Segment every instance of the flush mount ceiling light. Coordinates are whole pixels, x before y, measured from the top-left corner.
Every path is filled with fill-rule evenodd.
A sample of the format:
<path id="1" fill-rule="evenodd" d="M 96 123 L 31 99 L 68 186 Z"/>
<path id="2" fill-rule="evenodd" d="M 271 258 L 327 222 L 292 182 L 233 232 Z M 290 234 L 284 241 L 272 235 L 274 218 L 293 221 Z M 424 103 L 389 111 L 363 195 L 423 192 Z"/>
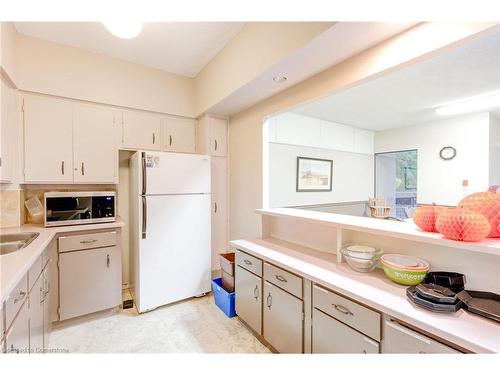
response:
<path id="1" fill-rule="evenodd" d="M 288 79 L 287 76 L 283 75 L 278 75 L 273 77 L 273 81 L 276 83 L 280 83 L 284 82 Z"/>
<path id="2" fill-rule="evenodd" d="M 436 108 L 435 110 L 437 114 L 446 116 L 447 115 L 451 115 L 460 114 L 464 113 L 490 109 L 500 106 L 500 92 L 495 92 L 497 93 L 492 93 L 474 97 L 464 100 L 457 102 L 451 103 L 447 105 Z"/>
<path id="3" fill-rule="evenodd" d="M 137 37 L 141 32 L 143 27 L 143 23 L 138 21 L 122 20 L 113 20 L 109 21 L 102 22 L 109 32 L 117 37 L 124 39 L 131 39 Z"/>

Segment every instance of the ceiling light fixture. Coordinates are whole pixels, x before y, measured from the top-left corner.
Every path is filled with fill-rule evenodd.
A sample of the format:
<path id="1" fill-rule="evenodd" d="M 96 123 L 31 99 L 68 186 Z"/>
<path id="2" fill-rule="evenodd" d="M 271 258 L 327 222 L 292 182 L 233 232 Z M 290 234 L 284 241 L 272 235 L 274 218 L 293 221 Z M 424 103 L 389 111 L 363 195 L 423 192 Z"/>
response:
<path id="1" fill-rule="evenodd" d="M 282 75 L 278 75 L 273 77 L 273 81 L 276 83 L 280 83 L 284 82 L 288 79 L 287 76 Z"/>
<path id="2" fill-rule="evenodd" d="M 439 107 L 435 109 L 436 113 L 443 116 L 450 115 L 460 114 L 464 113 L 477 111 L 491 109 L 495 107 L 500 107 L 500 92 L 483 95 L 474 97 L 464 100 Z"/>
<path id="3" fill-rule="evenodd" d="M 143 27 L 143 23 L 138 21 L 122 20 L 113 20 L 111 21 L 102 22 L 103 24 L 109 32 L 117 37 L 124 39 L 131 39 L 137 37 L 141 32 Z"/>

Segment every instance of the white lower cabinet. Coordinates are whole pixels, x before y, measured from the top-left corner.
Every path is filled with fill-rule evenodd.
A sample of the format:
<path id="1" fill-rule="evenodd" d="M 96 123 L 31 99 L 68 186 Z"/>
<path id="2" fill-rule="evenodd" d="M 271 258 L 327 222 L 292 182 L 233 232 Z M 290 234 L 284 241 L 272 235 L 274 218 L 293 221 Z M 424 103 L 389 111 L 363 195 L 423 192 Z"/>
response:
<path id="1" fill-rule="evenodd" d="M 258 334 L 262 334 L 262 279 L 259 277 L 237 265 L 235 271 L 235 300 L 236 312 L 241 319 Z"/>
<path id="2" fill-rule="evenodd" d="M 270 344 L 280 353 L 303 353 L 303 301 L 266 281 L 264 282 L 263 331 L 263 338 Z"/>
<path id="3" fill-rule="evenodd" d="M 30 292 L 29 299 L 29 322 L 30 344 L 30 353 L 42 353 L 44 349 L 44 298 L 43 275 L 40 275 L 34 285 Z"/>
<path id="4" fill-rule="evenodd" d="M 59 297 L 60 321 L 83 315 L 115 307 L 121 303 L 121 259 L 118 248 L 114 246 L 94 249 L 59 253 Z"/>
<path id="5" fill-rule="evenodd" d="M 314 308 L 312 322 L 312 353 L 379 353 L 379 343 L 369 338 L 326 314 Z"/>
<path id="6" fill-rule="evenodd" d="M 424 354 L 429 353 L 438 354 L 436 353 L 445 354 L 454 354 L 461 353 L 445 345 L 417 332 L 398 323 L 388 319 L 384 321 L 384 336 L 382 348 L 382 353 L 403 353 L 412 354 L 419 353 Z"/>
<path id="7" fill-rule="evenodd" d="M 6 335 L 6 353 L 28 353 L 29 349 L 29 304 L 27 300 L 25 300 L 24 304 L 23 304 Z"/>

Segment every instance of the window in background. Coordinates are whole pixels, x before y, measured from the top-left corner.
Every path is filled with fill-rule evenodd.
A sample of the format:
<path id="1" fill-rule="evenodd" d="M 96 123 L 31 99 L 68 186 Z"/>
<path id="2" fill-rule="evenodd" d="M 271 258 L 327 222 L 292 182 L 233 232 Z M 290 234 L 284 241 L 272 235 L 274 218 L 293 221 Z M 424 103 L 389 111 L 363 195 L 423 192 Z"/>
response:
<path id="1" fill-rule="evenodd" d="M 390 215 L 400 218 L 406 218 L 410 217 L 417 203 L 417 150 L 406 150 L 404 151 L 399 151 L 375 154 L 375 192 L 377 198 L 384 198 L 391 209 Z"/>

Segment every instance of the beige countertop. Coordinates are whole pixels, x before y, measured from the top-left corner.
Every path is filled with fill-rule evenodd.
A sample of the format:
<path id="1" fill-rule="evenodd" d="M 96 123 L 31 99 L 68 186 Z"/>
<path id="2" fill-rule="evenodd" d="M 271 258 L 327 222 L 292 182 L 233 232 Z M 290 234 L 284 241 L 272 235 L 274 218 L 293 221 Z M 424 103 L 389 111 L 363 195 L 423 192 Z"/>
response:
<path id="1" fill-rule="evenodd" d="M 448 314 L 431 312 L 415 306 L 406 298 L 406 287 L 394 283 L 384 276 L 383 271 L 378 269 L 370 273 L 359 273 L 353 270 L 345 263 L 337 263 L 336 255 L 315 250 L 272 238 L 231 241 L 232 246 L 247 252 L 258 257 L 336 291 L 375 309 L 403 321 L 473 352 L 484 353 L 500 353 L 500 324 L 492 320 L 461 310 L 453 314 Z"/>
<path id="2" fill-rule="evenodd" d="M 93 224 L 53 227 L 46 228 L 41 225 L 24 225 L 19 227 L 9 228 L 2 228 L 0 229 L 3 234 L 25 232 L 35 232 L 39 233 L 38 237 L 33 240 L 27 247 L 9 254 L 0 256 L 0 303 L 3 303 L 17 284 L 28 271 L 52 240 L 57 234 L 84 231 L 123 227 L 125 225 L 123 221 L 118 220 L 114 222 Z"/>

